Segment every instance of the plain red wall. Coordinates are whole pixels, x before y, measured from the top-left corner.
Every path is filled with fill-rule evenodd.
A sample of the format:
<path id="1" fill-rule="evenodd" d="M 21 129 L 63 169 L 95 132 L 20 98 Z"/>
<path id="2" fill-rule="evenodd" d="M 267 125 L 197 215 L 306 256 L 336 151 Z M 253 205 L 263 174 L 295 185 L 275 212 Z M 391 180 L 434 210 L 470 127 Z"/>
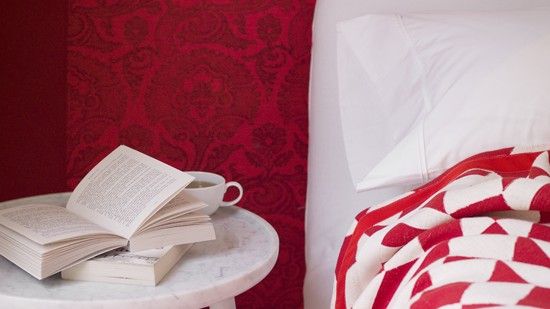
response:
<path id="1" fill-rule="evenodd" d="M 65 137 L 66 117 L 66 56 L 67 4 L 63 1 L 8 1 L 1 4 L 0 11 L 0 36 L 2 43 L 0 50 L 0 103 L 0 201 L 35 194 L 61 191 L 65 190 L 65 159 L 66 141 Z"/>

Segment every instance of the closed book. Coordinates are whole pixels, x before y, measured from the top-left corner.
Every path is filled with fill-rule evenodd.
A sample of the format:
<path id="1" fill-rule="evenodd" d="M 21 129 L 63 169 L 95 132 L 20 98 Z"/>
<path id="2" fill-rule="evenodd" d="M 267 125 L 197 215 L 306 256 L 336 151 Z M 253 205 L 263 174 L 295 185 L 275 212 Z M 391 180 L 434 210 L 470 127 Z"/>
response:
<path id="1" fill-rule="evenodd" d="M 61 275 L 63 279 L 72 280 L 115 283 L 149 286 L 156 286 L 162 279 L 189 249 L 193 245 L 187 244 L 185 245 L 170 246 L 158 249 L 152 249 L 135 252 L 130 252 L 124 249 L 117 249 L 100 255 L 87 261 L 80 263 L 62 271 Z"/>

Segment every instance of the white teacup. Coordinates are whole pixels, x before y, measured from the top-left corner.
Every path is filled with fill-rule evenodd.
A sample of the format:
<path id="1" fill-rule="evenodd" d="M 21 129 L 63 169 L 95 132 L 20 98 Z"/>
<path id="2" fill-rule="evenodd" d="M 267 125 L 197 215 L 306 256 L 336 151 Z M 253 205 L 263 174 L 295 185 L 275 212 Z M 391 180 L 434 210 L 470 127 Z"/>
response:
<path id="1" fill-rule="evenodd" d="M 220 206 L 233 206 L 241 200 L 243 193 L 243 187 L 237 182 L 232 181 L 226 183 L 225 178 L 222 176 L 214 173 L 198 171 L 187 171 L 186 173 L 196 178 L 183 190 L 184 194 L 194 197 L 202 201 L 209 206 L 200 210 L 199 209 L 198 213 L 209 215 L 213 214 Z M 222 201 L 227 189 L 232 186 L 236 187 L 239 191 L 238 197 L 231 201 Z"/>

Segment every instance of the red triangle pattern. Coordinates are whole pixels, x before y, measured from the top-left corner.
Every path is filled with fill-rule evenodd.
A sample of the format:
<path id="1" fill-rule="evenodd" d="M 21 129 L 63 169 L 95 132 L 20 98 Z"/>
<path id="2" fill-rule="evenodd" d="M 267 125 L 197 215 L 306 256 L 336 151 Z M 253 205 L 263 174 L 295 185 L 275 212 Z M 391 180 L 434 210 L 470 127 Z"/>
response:
<path id="1" fill-rule="evenodd" d="M 448 242 L 443 242 L 434 247 L 428 254 L 425 258 L 420 266 L 414 275 L 416 275 L 429 265 L 438 260 L 445 257 L 449 254 L 450 250 L 449 249 Z"/>
<path id="2" fill-rule="evenodd" d="M 429 184 L 415 190 L 412 195 L 385 206 L 362 218 L 371 228 L 366 233 L 372 235 L 384 227 L 374 225 L 385 218 L 400 215 L 394 227 L 387 232 L 379 245 L 398 249 L 417 238 L 425 255 L 419 268 L 412 274 L 412 266 L 420 256 L 410 256 L 414 260 L 393 269 L 386 270 L 382 267 L 380 273 L 383 278 L 374 300 L 374 307 L 386 307 L 406 274 L 419 275 L 412 289 L 410 297 L 420 297 L 411 307 L 416 308 L 431 308 L 454 304 L 460 304 L 463 293 L 470 286 L 471 282 L 455 282 L 436 288 L 427 267 L 441 261 L 448 263 L 463 260 L 475 260 L 476 257 L 450 256 L 449 240 L 471 232 L 480 233 L 476 228 L 472 231 L 462 230 L 467 227 L 459 225 L 462 218 L 484 216 L 493 211 L 523 211 L 523 209 L 513 210 L 506 202 L 502 194 L 487 197 L 470 205 L 466 205 L 454 212 L 448 222 L 433 224 L 427 230 L 413 226 L 402 215 L 417 209 L 422 202 L 426 201 L 425 206 L 449 215 L 445 210 L 445 192 L 435 193 L 458 177 L 464 177 L 468 175 L 486 175 L 486 171 L 475 170 L 483 167 L 501 176 L 502 187 L 507 190 L 513 190 L 512 194 L 523 194 L 519 187 L 510 186 L 519 177 L 525 178 L 549 174 L 543 169 L 531 166 L 540 153 L 513 155 L 509 158 L 494 158 L 482 164 L 476 161 L 464 166 L 465 173 L 461 174 L 459 169 L 452 169 Z M 512 236 L 515 242 L 512 260 L 518 262 L 550 268 L 550 257 L 541 249 L 539 241 L 550 241 L 550 227 L 542 224 L 532 223 L 527 237 Z M 517 271 L 509 265 L 512 262 L 496 260 L 488 265 L 491 271 L 488 282 L 530 284 L 534 284 L 521 277 L 526 273 Z M 540 222 L 550 222 L 550 184 L 545 184 L 532 196 L 530 210 L 540 213 Z M 550 289 L 538 287 L 534 288 L 529 287 L 532 291 L 517 304 L 550 308 Z M 510 235 L 516 227 L 506 225 L 498 220 L 494 220 L 484 226 L 482 234 Z M 498 304 L 485 303 L 481 300 L 461 307 L 466 308 L 490 307 Z M 345 301 L 335 302 L 342 307 L 346 306 Z M 383 256 L 382 265 L 389 261 Z M 338 281 L 344 282 L 342 278 L 337 277 Z M 337 293 L 337 298 L 343 296 Z M 362 226 L 360 221 L 357 226 Z M 362 229 L 361 234 L 367 229 Z"/>
<path id="3" fill-rule="evenodd" d="M 538 239 L 550 242 L 550 226 L 548 226 L 541 224 L 533 224 L 529 233 L 528 236 L 530 238 Z"/>
<path id="4" fill-rule="evenodd" d="M 470 284 L 465 282 L 459 282 L 441 286 L 423 293 L 422 296 L 410 307 L 413 309 L 438 308 L 443 306 L 452 304 L 459 303 L 465 290 L 469 287 Z"/>
<path id="5" fill-rule="evenodd" d="M 382 244 L 389 247 L 398 247 L 402 246 L 418 235 L 425 230 L 416 228 L 415 228 L 403 223 L 399 223 L 390 230 L 385 236 L 382 241 Z"/>
<path id="6" fill-rule="evenodd" d="M 531 202 L 530 209 L 533 210 L 538 210 L 542 212 L 550 212 L 550 184 L 547 184 L 543 186 L 535 193 Z"/>
<path id="7" fill-rule="evenodd" d="M 415 283 L 415 284 L 411 293 L 411 298 L 415 296 L 418 293 L 423 291 L 433 285 L 432 284 L 431 278 L 428 272 L 426 272 L 421 275 L 420 276 Z"/>
<path id="8" fill-rule="evenodd" d="M 521 262 L 538 265 L 546 267 L 550 267 L 550 258 L 546 254 L 533 240 L 526 238 L 522 237 L 518 237 L 515 244 L 514 252 L 513 261 Z"/>
<path id="9" fill-rule="evenodd" d="M 403 278 L 416 261 L 416 258 L 414 260 L 390 270 L 386 272 L 379 288 L 381 292 L 377 294 L 373 304 L 373 308 L 386 308 L 393 295 L 397 289 Z"/>
<path id="10" fill-rule="evenodd" d="M 439 211 L 443 213 L 446 213 L 444 206 L 444 198 L 445 192 L 441 192 L 432 198 L 424 207 L 431 208 Z"/>
<path id="11" fill-rule="evenodd" d="M 446 241 L 453 238 L 463 236 L 463 235 L 459 220 L 454 220 L 449 222 L 435 227 L 426 232 L 422 233 L 417 237 L 424 251 L 426 251 L 430 248 L 441 242 Z"/>
<path id="12" fill-rule="evenodd" d="M 550 223 L 550 212 L 540 212 L 540 216 L 539 223 Z"/>
<path id="13" fill-rule="evenodd" d="M 512 210 L 506 203 L 502 195 L 497 195 L 499 196 L 490 197 L 484 200 L 471 204 L 466 207 L 462 208 L 451 214 L 452 217 L 456 218 L 471 217 L 478 216 L 485 213 L 493 211 L 501 211 Z"/>
<path id="14" fill-rule="evenodd" d="M 537 287 L 533 288 L 529 294 L 520 301 L 519 300 L 518 305 L 530 306 L 538 308 L 550 308 L 550 288 Z"/>
<path id="15" fill-rule="evenodd" d="M 483 234 L 501 234 L 508 235 L 508 232 L 501 227 L 497 222 L 495 222 L 492 224 L 486 229 L 481 233 Z"/>
<path id="16" fill-rule="evenodd" d="M 505 190 L 512 182 L 518 178 L 516 177 L 503 177 L 501 181 L 502 183 L 503 190 Z"/>
<path id="17" fill-rule="evenodd" d="M 524 283 L 528 283 L 512 269 L 508 265 L 501 261 L 496 261 L 494 269 L 489 281 L 494 282 L 509 282 Z"/>
<path id="18" fill-rule="evenodd" d="M 367 236 L 371 236 L 378 231 L 387 226 L 383 225 L 374 225 L 365 231 L 365 233 Z"/>
<path id="19" fill-rule="evenodd" d="M 544 169 L 537 167 L 532 167 L 529 173 L 529 174 L 528 178 L 532 178 L 531 179 L 535 178 L 539 176 L 550 176 Z"/>

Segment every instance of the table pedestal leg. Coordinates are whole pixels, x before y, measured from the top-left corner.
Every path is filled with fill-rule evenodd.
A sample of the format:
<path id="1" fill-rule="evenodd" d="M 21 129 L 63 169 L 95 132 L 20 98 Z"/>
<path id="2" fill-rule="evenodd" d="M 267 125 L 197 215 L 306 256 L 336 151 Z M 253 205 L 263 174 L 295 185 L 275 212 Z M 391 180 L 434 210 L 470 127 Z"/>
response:
<path id="1" fill-rule="evenodd" d="M 211 309 L 236 309 L 235 298 L 232 297 L 221 301 L 217 303 L 213 304 L 208 307 Z"/>

